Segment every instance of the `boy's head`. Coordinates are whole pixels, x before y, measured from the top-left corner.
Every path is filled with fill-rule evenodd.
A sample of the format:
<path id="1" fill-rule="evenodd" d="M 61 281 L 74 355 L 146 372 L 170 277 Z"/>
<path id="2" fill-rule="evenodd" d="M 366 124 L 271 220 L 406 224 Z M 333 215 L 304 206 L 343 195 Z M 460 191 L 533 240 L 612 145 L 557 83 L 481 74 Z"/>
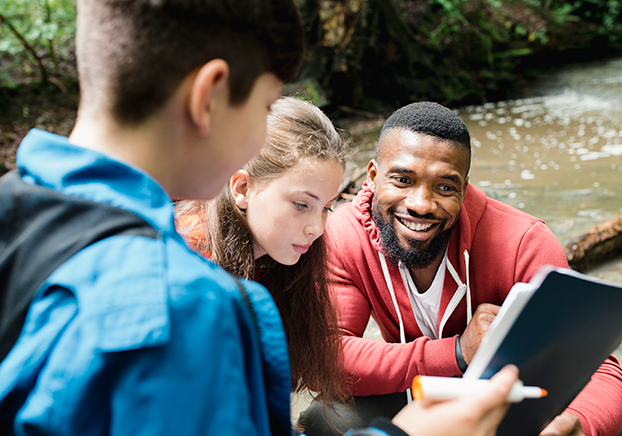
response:
<path id="1" fill-rule="evenodd" d="M 297 11 L 291 0 L 78 0 L 78 13 L 77 51 L 81 90 L 81 110 L 94 111 L 107 110 L 118 123 L 124 125 L 136 125 L 146 120 L 167 102 L 187 75 L 213 59 L 223 59 L 229 66 L 228 84 L 231 105 L 235 105 L 246 101 L 257 78 L 264 73 L 273 73 L 283 81 L 292 78 L 297 72 L 303 53 L 303 33 Z"/>

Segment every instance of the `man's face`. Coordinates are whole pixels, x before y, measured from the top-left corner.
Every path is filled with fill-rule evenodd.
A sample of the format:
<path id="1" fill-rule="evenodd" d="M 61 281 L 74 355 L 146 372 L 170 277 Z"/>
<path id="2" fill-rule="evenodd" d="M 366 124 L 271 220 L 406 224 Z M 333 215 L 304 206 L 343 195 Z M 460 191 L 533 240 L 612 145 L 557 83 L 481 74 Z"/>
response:
<path id="1" fill-rule="evenodd" d="M 468 181 L 469 153 L 466 148 L 435 137 L 398 128 L 386 131 L 380 142 L 378 160 L 372 160 L 368 166 L 368 185 L 374 194 L 373 207 L 373 217 L 380 230 L 383 247 L 393 261 L 401 260 L 407 268 L 426 268 L 445 250 L 451 232 L 458 221 Z"/>

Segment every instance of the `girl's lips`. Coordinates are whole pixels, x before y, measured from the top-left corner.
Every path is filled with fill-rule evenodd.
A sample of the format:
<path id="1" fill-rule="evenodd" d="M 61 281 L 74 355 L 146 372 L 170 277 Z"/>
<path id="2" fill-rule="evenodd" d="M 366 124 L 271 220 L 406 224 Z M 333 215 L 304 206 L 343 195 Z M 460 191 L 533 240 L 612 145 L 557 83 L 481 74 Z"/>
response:
<path id="1" fill-rule="evenodd" d="M 311 245 L 301 245 L 293 244 L 293 247 L 295 251 L 301 254 L 305 254 L 308 250 L 310 246 Z"/>

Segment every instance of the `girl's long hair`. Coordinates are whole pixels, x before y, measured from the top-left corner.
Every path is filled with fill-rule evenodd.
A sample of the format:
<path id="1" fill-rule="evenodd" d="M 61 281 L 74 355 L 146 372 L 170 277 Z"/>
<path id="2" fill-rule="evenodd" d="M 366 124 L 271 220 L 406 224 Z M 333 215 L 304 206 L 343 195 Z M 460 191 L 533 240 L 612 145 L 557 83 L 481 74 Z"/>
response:
<path id="1" fill-rule="evenodd" d="M 191 241 L 196 250 L 209 256 L 227 271 L 240 277 L 258 281 L 268 289 L 276 303 L 283 321 L 290 352 L 293 392 L 300 392 L 305 388 L 315 391 L 318 399 L 327 402 L 348 402 L 350 398 L 343 366 L 343 357 L 335 310 L 331 301 L 327 279 L 326 244 L 323 236 L 318 238 L 296 264 L 290 266 L 279 264 L 267 255 L 254 260 L 253 236 L 246 220 L 245 211 L 238 208 L 227 185 L 216 199 L 209 201 L 193 201 L 179 203 L 176 212 L 178 223 L 190 216 L 199 217 L 190 228 L 179 227 L 182 234 L 197 233 L 205 236 Z M 316 106 L 293 97 L 283 97 L 274 104 L 268 117 L 266 144 L 258 155 L 244 167 L 253 182 L 279 177 L 304 159 L 311 158 L 336 161 L 345 169 L 347 146 L 326 116 Z"/>

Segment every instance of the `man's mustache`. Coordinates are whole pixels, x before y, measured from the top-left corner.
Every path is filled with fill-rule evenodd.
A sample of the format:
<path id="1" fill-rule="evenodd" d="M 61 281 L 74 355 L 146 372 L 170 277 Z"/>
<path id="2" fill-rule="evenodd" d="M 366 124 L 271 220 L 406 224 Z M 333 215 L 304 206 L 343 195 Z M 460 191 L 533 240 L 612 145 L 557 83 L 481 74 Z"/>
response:
<path id="1" fill-rule="evenodd" d="M 407 214 L 411 217 L 418 219 L 437 221 L 441 222 L 446 220 L 442 218 L 437 217 L 430 213 L 429 214 L 421 215 L 413 211 L 409 210 L 407 210 Z M 395 209 L 393 209 L 390 211 L 392 215 L 395 215 L 396 213 Z"/>

